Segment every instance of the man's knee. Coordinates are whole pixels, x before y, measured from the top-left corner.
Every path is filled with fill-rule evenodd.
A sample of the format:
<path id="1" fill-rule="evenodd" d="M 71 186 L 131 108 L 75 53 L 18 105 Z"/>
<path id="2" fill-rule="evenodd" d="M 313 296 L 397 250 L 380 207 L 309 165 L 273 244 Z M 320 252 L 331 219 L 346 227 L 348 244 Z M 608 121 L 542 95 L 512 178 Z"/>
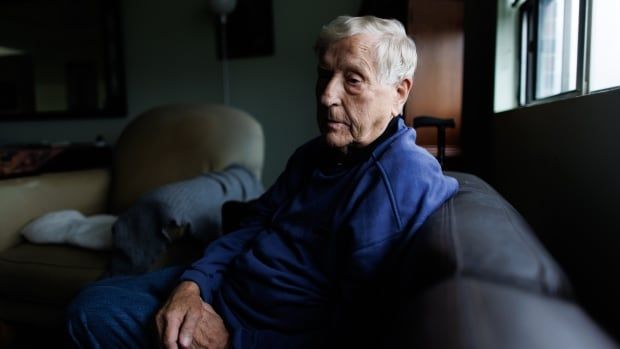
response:
<path id="1" fill-rule="evenodd" d="M 150 338 L 154 335 L 148 331 L 153 320 L 153 315 L 159 306 L 159 300 L 147 293 L 138 292 L 114 285 L 100 284 L 94 284 L 82 290 L 68 307 L 66 312 L 68 333 L 72 341 L 79 347 L 150 347 Z"/>
<path id="2" fill-rule="evenodd" d="M 87 329 L 95 325 L 100 325 L 108 321 L 112 321 L 113 317 L 107 315 L 109 312 L 114 311 L 111 306 L 110 297 L 114 296 L 113 290 L 110 290 L 110 287 L 93 285 L 82 290 L 66 309 L 66 315 L 69 326 L 75 329 L 80 328 Z"/>
<path id="3" fill-rule="evenodd" d="M 109 320 L 111 318 L 105 314 L 110 309 L 102 302 L 105 302 L 105 287 L 95 286 L 90 286 L 80 292 L 76 298 L 69 305 L 66 310 L 67 328 L 68 334 L 70 339 L 76 347 L 91 347 L 95 348 L 100 346 L 98 342 L 96 333 L 105 332 L 105 322 L 106 316 Z"/>

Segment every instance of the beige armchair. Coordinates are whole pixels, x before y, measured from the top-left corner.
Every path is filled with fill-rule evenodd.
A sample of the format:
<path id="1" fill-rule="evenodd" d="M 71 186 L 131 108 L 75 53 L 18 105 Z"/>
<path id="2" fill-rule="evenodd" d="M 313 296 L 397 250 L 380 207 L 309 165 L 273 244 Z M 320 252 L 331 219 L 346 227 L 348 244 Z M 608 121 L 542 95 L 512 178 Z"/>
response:
<path id="1" fill-rule="evenodd" d="M 100 169 L 46 174 L 0 181 L 0 322 L 7 324 L 24 324 L 51 328 L 63 325 L 63 309 L 82 286 L 97 279 L 105 270 L 110 254 L 66 245 L 38 245 L 26 242 L 18 232 L 31 220 L 47 212 L 66 209 L 76 209 L 87 215 L 98 213 L 119 213 L 126 209 L 141 195 L 161 185 L 190 178 L 209 171 L 221 170 L 232 164 L 244 165 L 259 177 L 262 169 L 264 152 L 264 141 L 261 127 L 249 114 L 233 108 L 216 105 L 170 105 L 152 109 L 136 117 L 123 131 L 114 150 L 112 169 Z"/>

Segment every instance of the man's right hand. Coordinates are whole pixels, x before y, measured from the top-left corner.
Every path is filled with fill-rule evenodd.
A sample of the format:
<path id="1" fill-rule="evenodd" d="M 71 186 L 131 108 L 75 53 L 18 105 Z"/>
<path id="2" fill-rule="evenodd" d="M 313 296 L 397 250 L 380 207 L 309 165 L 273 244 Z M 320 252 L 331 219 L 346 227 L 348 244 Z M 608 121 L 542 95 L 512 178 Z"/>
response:
<path id="1" fill-rule="evenodd" d="M 228 334 L 219 315 L 214 312 L 210 306 L 202 301 L 199 288 L 196 283 L 189 281 L 184 281 L 175 288 L 166 302 L 156 315 L 156 322 L 159 335 L 164 347 L 168 349 L 189 348 L 194 341 L 195 333 L 201 338 L 204 334 L 196 331 L 199 323 L 203 322 L 202 327 L 205 321 L 210 324 L 210 338 L 207 342 L 214 344 L 222 344 L 226 345 L 228 341 Z M 220 346 L 218 345 L 212 347 L 215 348 Z"/>

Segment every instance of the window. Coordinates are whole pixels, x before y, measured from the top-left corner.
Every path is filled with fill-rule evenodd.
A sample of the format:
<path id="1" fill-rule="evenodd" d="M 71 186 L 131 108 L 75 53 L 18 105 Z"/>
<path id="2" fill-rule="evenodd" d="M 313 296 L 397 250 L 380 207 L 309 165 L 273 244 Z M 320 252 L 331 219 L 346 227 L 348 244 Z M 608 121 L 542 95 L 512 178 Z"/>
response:
<path id="1" fill-rule="evenodd" d="M 589 64 L 589 86 L 591 91 L 601 90 L 620 85 L 620 40 L 617 38 L 620 33 L 620 22 L 617 17 L 620 13 L 620 0 L 592 0 L 591 25 L 590 33 L 591 32 Z"/>
<path id="2" fill-rule="evenodd" d="M 518 104 L 523 105 L 542 100 L 585 94 L 594 91 L 620 86 L 620 46 L 617 36 L 620 31 L 620 22 L 616 18 L 620 11 L 620 0 L 526 0 L 515 1 L 513 6 L 519 10 L 519 52 L 518 56 L 519 74 Z"/>
<path id="3" fill-rule="evenodd" d="M 579 15 L 579 0 L 540 0 L 538 6 L 538 19 L 537 23 L 538 33 L 536 49 L 536 100 L 576 89 L 577 77 L 577 52 Z"/>

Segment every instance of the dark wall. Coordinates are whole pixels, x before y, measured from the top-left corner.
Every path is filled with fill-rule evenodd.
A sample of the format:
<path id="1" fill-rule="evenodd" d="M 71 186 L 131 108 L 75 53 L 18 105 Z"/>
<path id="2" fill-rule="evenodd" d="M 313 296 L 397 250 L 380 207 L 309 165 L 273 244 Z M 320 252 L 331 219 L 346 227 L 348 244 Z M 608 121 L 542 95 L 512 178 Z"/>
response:
<path id="1" fill-rule="evenodd" d="M 464 159 L 464 171 L 476 174 L 488 181 L 493 183 L 493 158 L 490 154 L 493 136 L 491 129 L 493 114 L 494 58 L 495 52 L 496 1 L 465 1 L 465 17 L 464 22 L 465 32 L 464 55 L 462 120 L 461 141 Z"/>
<path id="2" fill-rule="evenodd" d="M 602 93 L 499 113 L 494 121 L 494 145 L 496 168 L 496 187 L 523 214 L 546 245 L 568 273 L 574 285 L 578 299 L 596 319 L 618 338 L 620 333 L 615 325 L 620 319 L 620 288 L 615 280 L 620 273 L 620 261 L 617 257 L 617 250 L 620 246 L 620 222 L 618 218 L 618 199 L 620 195 L 620 159 L 617 133 L 620 129 L 620 89 L 612 92 Z"/>

